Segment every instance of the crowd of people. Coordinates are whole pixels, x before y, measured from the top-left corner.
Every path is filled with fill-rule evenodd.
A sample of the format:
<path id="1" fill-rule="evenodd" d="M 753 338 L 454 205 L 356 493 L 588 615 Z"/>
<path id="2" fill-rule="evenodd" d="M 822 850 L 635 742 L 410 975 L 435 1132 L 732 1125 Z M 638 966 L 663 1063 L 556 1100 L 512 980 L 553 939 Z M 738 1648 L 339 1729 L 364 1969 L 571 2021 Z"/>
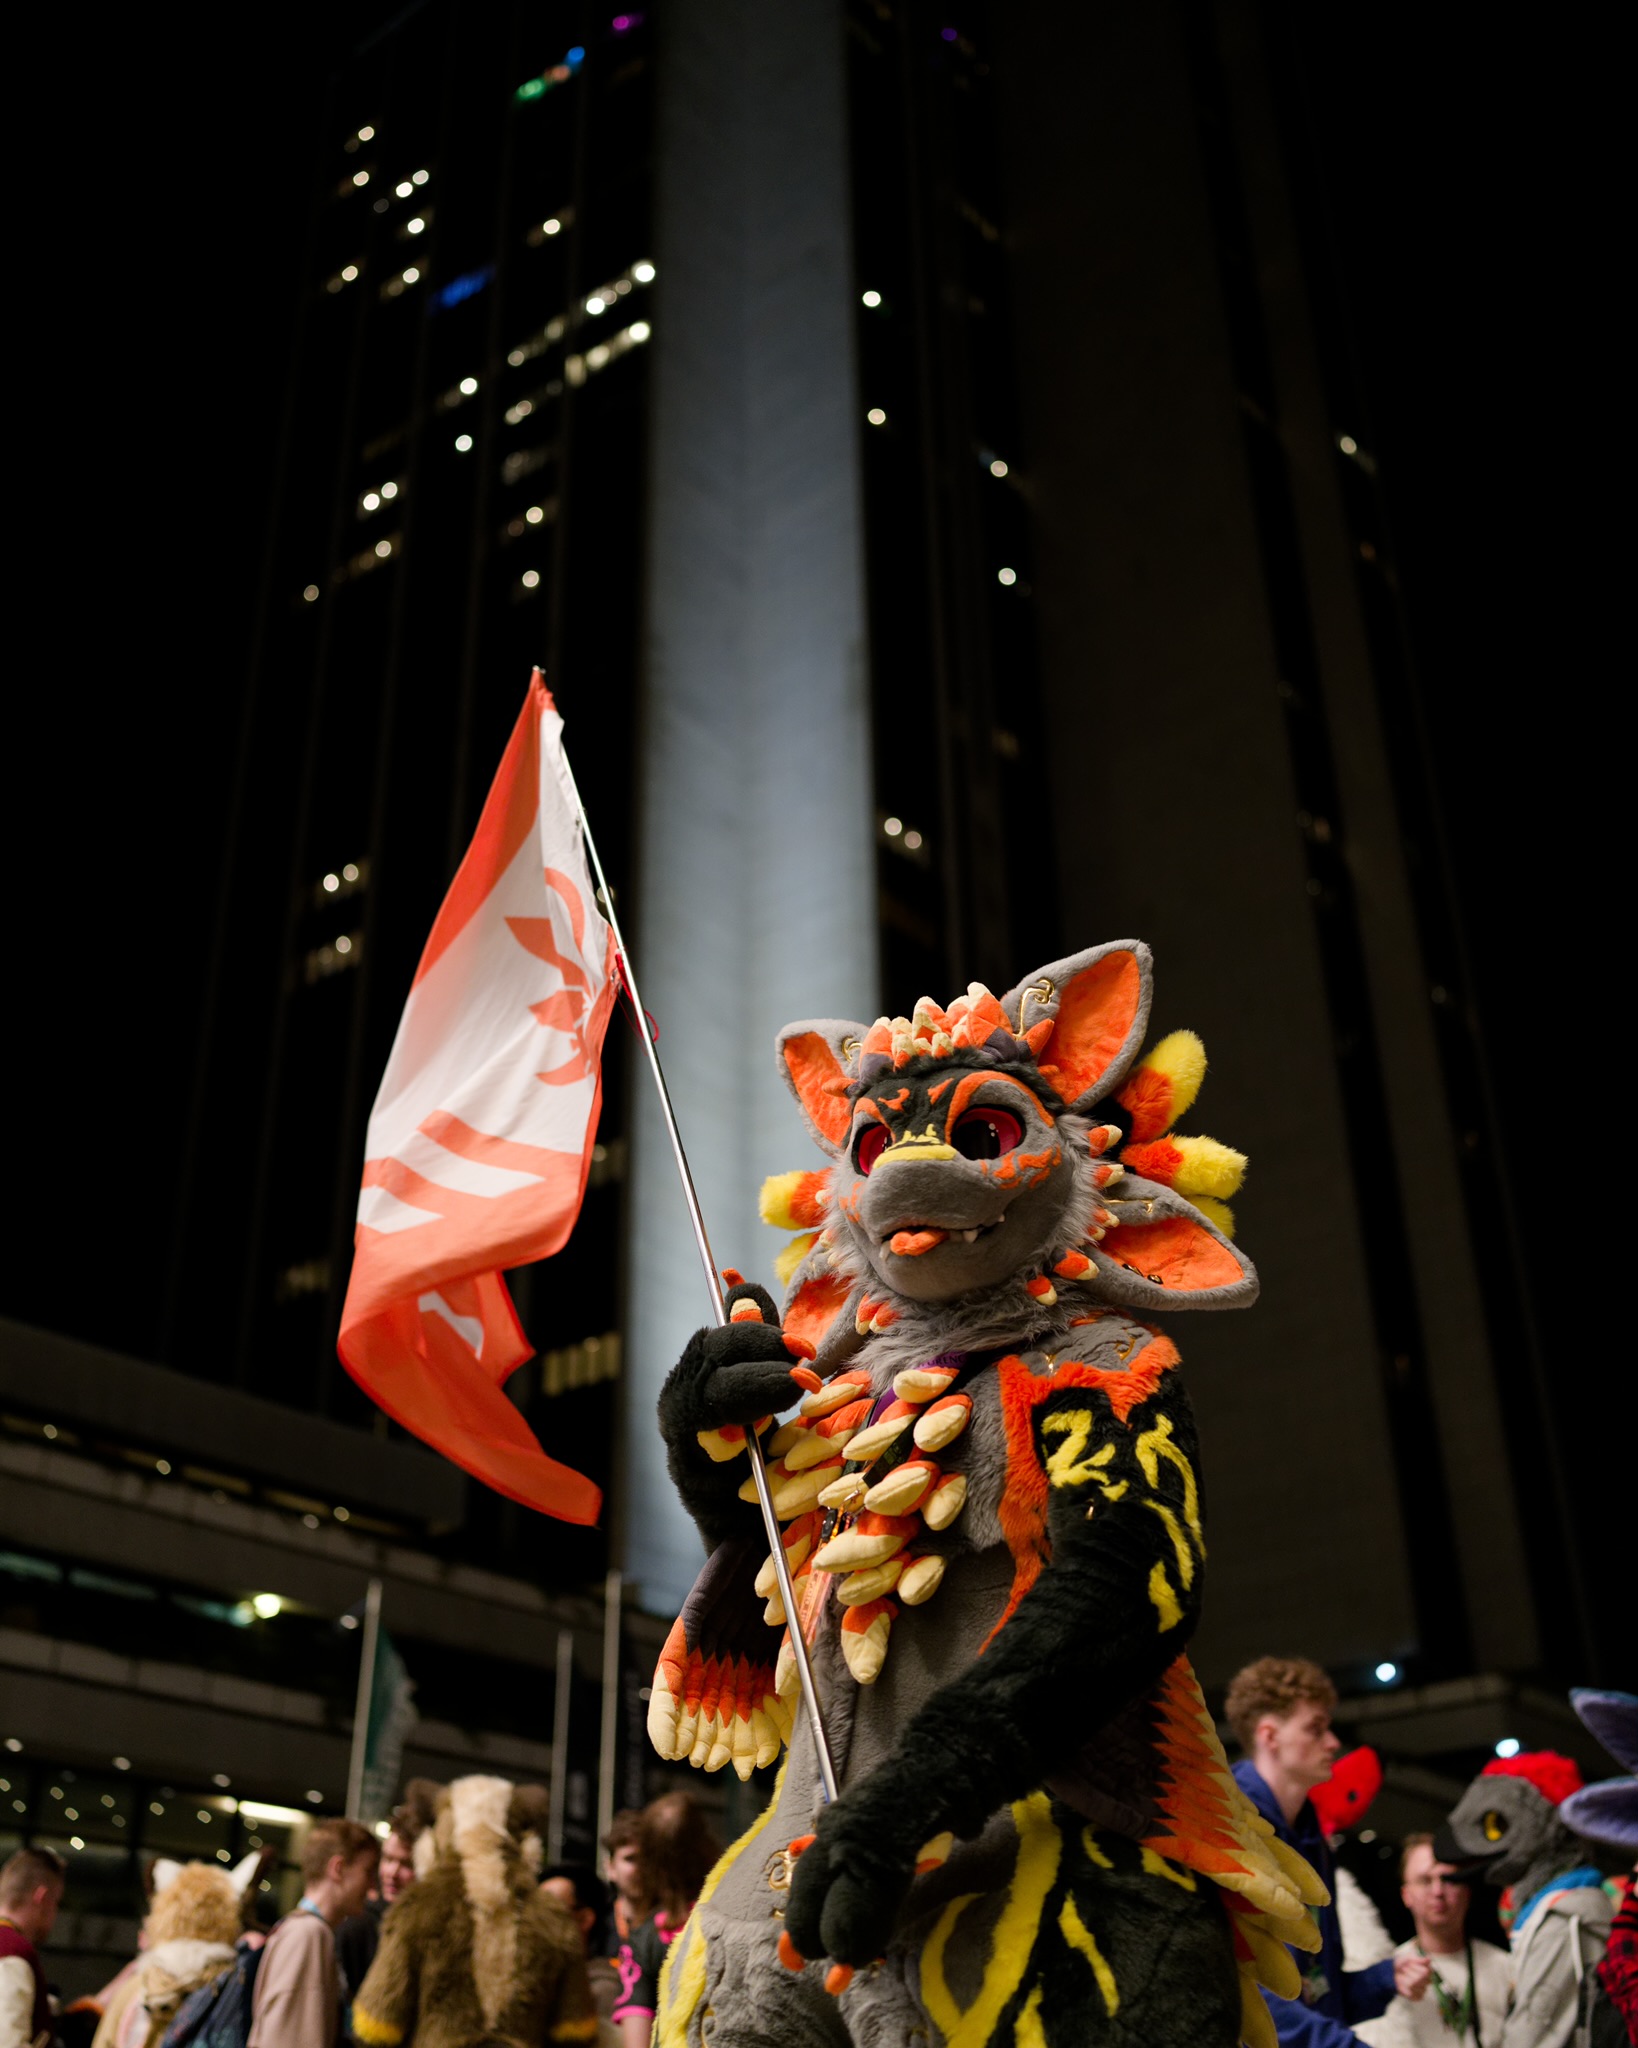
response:
<path id="1" fill-rule="evenodd" d="M 608 1878 L 581 1861 L 540 1868 L 545 1802 L 538 1789 L 475 1777 L 448 1785 L 412 1784 L 383 1837 L 354 1820 L 318 1820 L 302 1842 L 300 1901 L 268 1931 L 254 1925 L 250 1906 L 265 1859 L 254 1854 L 234 1872 L 202 1863 L 156 1863 L 138 1952 L 99 1993 L 58 2012 L 40 1954 L 54 1926 L 68 1872 L 50 1849 L 23 1848 L 0 1869 L 0 2048 L 445 2048 L 473 2048 L 492 2039 L 648 2048 L 665 1952 L 684 1925 L 721 1846 L 695 1799 L 677 1792 L 616 1816 L 605 1842 Z"/>
<path id="2" fill-rule="evenodd" d="M 0 2048 L 476 2048 L 495 2040 L 649 2048 L 665 1954 L 687 1921 L 721 1848 L 699 1804 L 679 1791 L 617 1815 L 605 1840 L 606 1879 L 585 1862 L 540 1867 L 546 1805 L 541 1789 L 478 1776 L 442 1786 L 412 1783 L 384 1838 L 353 1820 L 320 1820 L 302 1843 L 300 1902 L 264 1934 L 248 1914 L 266 1852 L 230 1871 L 200 1863 L 157 1863 L 139 1952 L 96 1997 L 56 2013 L 39 1951 L 52 1931 L 66 1876 L 62 1860 L 46 1848 L 23 1848 L 0 1869 Z M 1510 1948 L 1472 1936 L 1469 1864 L 1450 1860 L 1466 1799 L 1440 1834 L 1408 1834 L 1398 1849 L 1399 1896 L 1413 1933 L 1396 1945 L 1375 1905 L 1338 1857 L 1342 1804 L 1324 1795 L 1343 1745 L 1330 1724 L 1338 1695 L 1323 1669 L 1301 1659 L 1261 1658 L 1229 1684 L 1224 1712 L 1244 1754 L 1234 1775 L 1276 1836 L 1315 1867 L 1332 1898 L 1317 1909 L 1319 1948 L 1299 1955 L 1300 1997 L 1269 1999 L 1278 2040 L 1290 2048 L 1622 2048 L 1638 2039 L 1638 1914 L 1630 1884 L 1573 1864 L 1584 1843 L 1573 1827 L 1632 1853 L 1630 1797 L 1612 1829 L 1589 1826 L 1586 1799 L 1616 1785 L 1585 1787 L 1565 1757 L 1491 1765 L 1507 1786 L 1487 1796 L 1537 1817 L 1553 1849 L 1498 1901 Z M 1345 1824 L 1357 1827 L 1380 1771 L 1352 1801 Z M 1630 1721 L 1638 1702 L 1605 1694 Z M 1506 1823 L 1484 1811 L 1481 1839 Z"/>
<path id="3" fill-rule="evenodd" d="M 1268 1657 L 1245 1667 L 1228 1685 L 1224 1713 L 1244 1754 L 1234 1777 L 1279 1840 L 1307 1859 L 1332 1895 L 1329 1905 L 1314 1909 L 1321 1943 L 1313 1953 L 1293 1952 L 1302 1981 L 1298 1998 L 1267 1997 L 1281 2048 L 1568 2048 L 1638 2048 L 1638 1903 L 1629 1874 L 1604 1880 L 1576 1828 L 1630 1857 L 1637 1850 L 1630 1798 L 1620 1813 L 1607 1801 L 1600 1820 L 1587 1805 L 1576 1811 L 1581 1776 L 1569 1759 L 1549 1753 L 1493 1760 L 1438 1834 L 1410 1833 L 1399 1843 L 1399 1895 L 1414 1932 L 1395 1945 L 1378 1910 L 1336 1855 L 1340 1836 L 1328 1829 L 1314 1795 L 1329 1782 L 1343 1746 L 1331 1723 L 1338 1693 L 1324 1669 L 1306 1660 Z M 1506 1950 L 1469 1933 L 1473 1898 L 1467 1870 L 1482 1862 L 1497 1881 L 1510 1873 L 1503 1846 L 1535 1812 L 1542 1854 L 1516 1863 L 1518 1879 L 1500 1892 L 1496 1911 L 1511 1940 Z M 1488 1803 L 1479 1836 L 1491 1854 L 1472 1858 L 1451 1827 L 1470 1803 Z M 1632 1700 L 1607 1694 L 1627 1717 L 1620 1760 L 1631 1768 Z M 1499 1789 L 1471 1798 L 1486 1783 Z"/>

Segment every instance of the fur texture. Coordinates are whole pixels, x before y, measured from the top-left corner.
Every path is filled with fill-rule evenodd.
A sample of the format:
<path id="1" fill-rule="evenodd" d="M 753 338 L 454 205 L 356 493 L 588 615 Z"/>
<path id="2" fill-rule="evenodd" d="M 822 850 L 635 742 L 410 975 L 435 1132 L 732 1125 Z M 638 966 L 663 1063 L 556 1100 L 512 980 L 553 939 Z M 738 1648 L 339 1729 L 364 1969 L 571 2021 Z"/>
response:
<path id="1" fill-rule="evenodd" d="M 783 1177 L 766 1199 L 771 1219 L 819 1234 L 796 1247 L 782 1324 L 761 1288 L 732 1285 L 727 1328 L 697 1333 L 661 1393 L 660 1418 L 673 1476 L 712 1553 L 656 1671 L 649 1725 L 662 1754 L 742 1771 L 793 1744 L 773 1807 L 724 1861 L 672 1952 L 661 1997 L 661 2045 L 929 2042 L 932 2048 L 1227 2048 L 1242 2035 L 1262 2047 L 1269 2022 L 1256 1979 L 1290 1995 L 1296 1976 L 1283 1943 L 1314 1944 L 1305 1905 L 1324 1896 L 1307 1867 L 1270 1844 L 1230 1776 L 1184 1652 L 1205 1580 L 1197 1444 L 1172 1344 L 1129 1309 L 1241 1306 L 1255 1296 L 1255 1274 L 1211 1216 L 1116 1155 L 1144 1144 L 1172 1178 L 1237 1188 L 1243 1162 L 1225 1147 L 1166 1138 L 1205 1072 L 1199 1040 L 1176 1033 L 1134 1072 L 1150 1007 L 1147 950 L 1122 941 L 1047 966 L 999 999 L 975 985 L 946 1011 L 924 998 L 910 1020 L 798 1022 L 779 1036 L 780 1063 L 829 1171 Z M 769 1437 L 770 1475 L 798 1605 L 788 1617 L 774 1587 L 741 1446 L 747 1429 L 790 1406 L 805 1385 L 804 1414 Z M 811 1649 L 843 1795 L 825 1807 L 797 1720 L 793 1659 L 776 1632 L 799 1622 Z"/>
<path id="2" fill-rule="evenodd" d="M 544 1793 L 496 1778 L 473 1776 L 438 1790 L 419 1780 L 405 1797 L 413 1812 L 430 1806 L 433 1824 L 416 1839 L 416 1858 L 421 1880 L 395 1903 L 383 1920 L 380 1946 L 354 2006 L 354 2034 L 373 2048 L 393 2048 L 412 2036 L 417 2048 L 485 2048 L 497 2042 L 595 2041 L 597 2024 L 578 1930 L 560 1903 L 538 1889 L 538 1833 Z M 537 1852 L 532 1859 L 524 1846 L 531 1839 Z"/>

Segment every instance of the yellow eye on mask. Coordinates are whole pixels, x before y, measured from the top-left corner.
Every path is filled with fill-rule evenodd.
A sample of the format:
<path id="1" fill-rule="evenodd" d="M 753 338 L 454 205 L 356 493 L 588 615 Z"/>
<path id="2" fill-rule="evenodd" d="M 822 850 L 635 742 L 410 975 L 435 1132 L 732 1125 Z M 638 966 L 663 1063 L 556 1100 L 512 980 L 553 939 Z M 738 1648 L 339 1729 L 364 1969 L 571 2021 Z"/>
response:
<path id="1" fill-rule="evenodd" d="M 1492 1809 L 1483 1814 L 1480 1825 L 1485 1838 L 1489 1843 L 1499 1842 L 1507 1831 L 1507 1823 L 1499 1813 Z"/>

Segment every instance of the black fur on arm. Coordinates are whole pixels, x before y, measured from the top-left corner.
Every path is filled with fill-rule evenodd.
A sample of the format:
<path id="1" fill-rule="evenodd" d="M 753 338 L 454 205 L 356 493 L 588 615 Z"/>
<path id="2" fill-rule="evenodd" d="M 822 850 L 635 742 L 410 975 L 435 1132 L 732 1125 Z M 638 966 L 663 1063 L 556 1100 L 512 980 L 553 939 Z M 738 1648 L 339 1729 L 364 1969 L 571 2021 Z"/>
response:
<path id="1" fill-rule="evenodd" d="M 715 1463 L 699 1444 L 699 1433 L 735 1423 L 747 1427 L 792 1405 L 801 1391 L 789 1372 L 794 1360 L 780 1333 L 777 1310 L 768 1291 L 752 1283 L 739 1283 L 727 1292 L 724 1303 L 730 1310 L 738 1300 L 755 1300 L 764 1320 L 739 1322 L 697 1331 L 664 1384 L 658 1402 L 659 1426 L 667 1447 L 668 1469 L 681 1498 L 710 1548 L 758 1523 L 758 1509 L 737 1498 L 750 1470 L 744 1455 Z"/>
<path id="2" fill-rule="evenodd" d="M 1194 1467 L 1195 1435 L 1186 1400 L 1175 1381 L 1120 1425 L 1099 1396 L 1080 1391 L 1048 1403 L 1036 1427 L 1055 1409 L 1102 1410 L 1085 1452 L 1115 1442 L 1115 1456 L 1095 1468 L 1078 1452 L 1064 1460 L 1086 1474 L 1051 1487 L 1048 1514 L 1052 1560 L 981 1658 L 927 1701 L 907 1727 L 893 1756 L 819 1818 L 816 1840 L 797 1864 L 786 1924 L 800 1952 L 861 1965 L 882 1952 L 883 1936 L 909 1889 L 917 1848 L 943 1829 L 971 1839 L 1000 1807 L 1031 1792 L 1081 1749 L 1088 1735 L 1153 1686 L 1184 1647 L 1199 1618 L 1204 1556 L 1191 1541 L 1192 1579 L 1185 1589 L 1169 1525 L 1148 1503 L 1159 1498 L 1183 1527 L 1184 1486 L 1180 1469 L 1169 1455 L 1157 1460 L 1157 1483 L 1151 1488 L 1135 1451 L 1138 1437 L 1169 1421 L 1166 1439 Z M 1156 1564 L 1167 1569 L 1178 1612 L 1168 1627 L 1150 1594 Z M 1074 1449 L 1063 1434 L 1044 1447 Z"/>

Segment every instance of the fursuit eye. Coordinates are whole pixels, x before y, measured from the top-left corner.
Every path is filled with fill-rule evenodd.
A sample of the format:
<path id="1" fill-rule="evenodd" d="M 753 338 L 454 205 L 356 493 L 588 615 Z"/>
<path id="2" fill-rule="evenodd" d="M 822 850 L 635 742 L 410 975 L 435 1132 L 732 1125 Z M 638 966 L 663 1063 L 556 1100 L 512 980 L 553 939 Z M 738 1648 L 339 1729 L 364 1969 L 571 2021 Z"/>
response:
<path id="1" fill-rule="evenodd" d="M 889 1143 L 889 1133 L 886 1127 L 873 1122 L 863 1130 L 854 1147 L 854 1161 L 856 1169 L 862 1176 L 868 1176 L 876 1162 Z"/>
<path id="2" fill-rule="evenodd" d="M 1499 1842 L 1507 1831 L 1507 1823 L 1500 1813 L 1494 1810 L 1489 1810 L 1483 1815 L 1480 1825 L 1485 1838 L 1489 1843 Z"/>
<path id="3" fill-rule="evenodd" d="M 968 1110 L 957 1121 L 951 1136 L 953 1147 L 964 1157 L 975 1160 L 995 1159 L 1016 1148 L 1023 1137 L 1023 1128 L 1019 1119 L 1006 1110 L 985 1107 Z"/>

